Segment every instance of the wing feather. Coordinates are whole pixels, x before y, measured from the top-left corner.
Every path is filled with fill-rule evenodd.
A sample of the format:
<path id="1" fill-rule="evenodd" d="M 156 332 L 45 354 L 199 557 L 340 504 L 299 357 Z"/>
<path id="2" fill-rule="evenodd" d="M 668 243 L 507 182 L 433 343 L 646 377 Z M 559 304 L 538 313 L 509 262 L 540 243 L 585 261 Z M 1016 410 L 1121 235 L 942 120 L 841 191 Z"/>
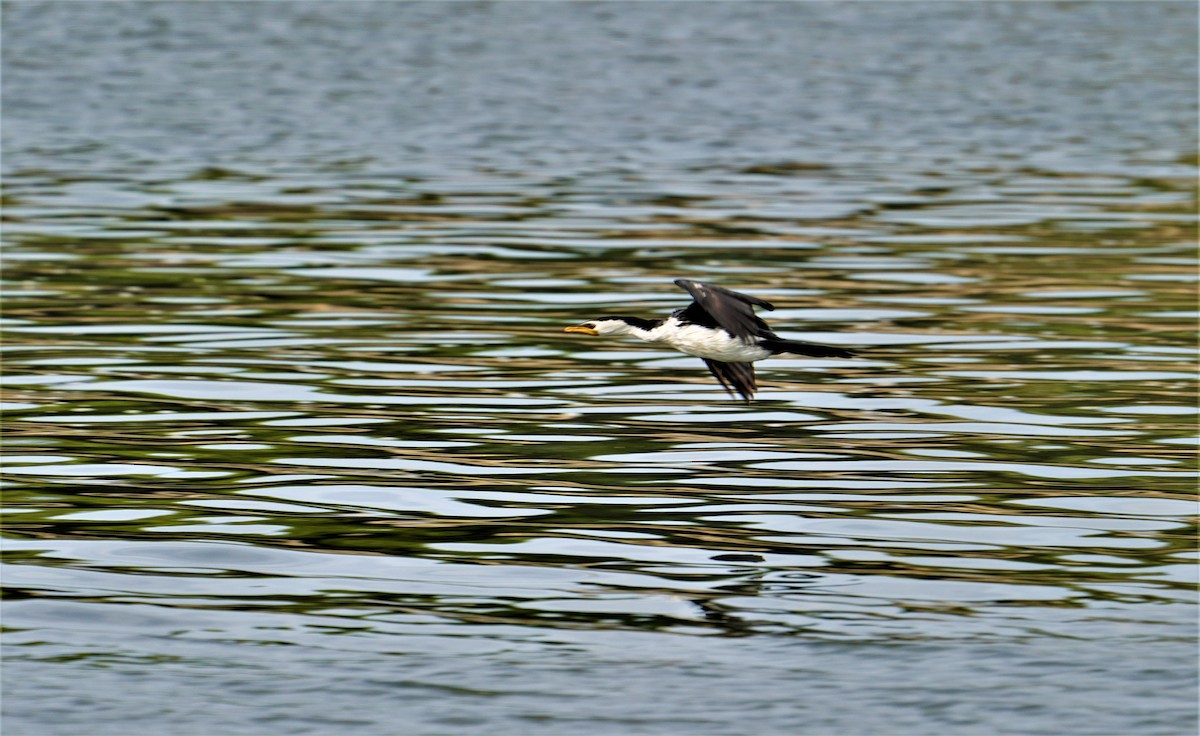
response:
<path id="1" fill-rule="evenodd" d="M 734 336 L 746 340 L 751 340 L 771 333 L 768 326 L 754 314 L 753 307 L 758 306 L 768 310 L 773 310 L 774 306 L 765 300 L 705 283 L 678 278 L 674 283 L 687 291 L 693 298 L 695 303 L 685 311 L 684 315 L 690 317 L 695 315 L 694 308 L 698 308 L 709 317 L 714 324 L 726 330 Z"/>
<path id="2" fill-rule="evenodd" d="M 753 363 L 726 362 L 704 359 L 705 364 L 713 375 L 731 396 L 737 394 L 748 402 L 752 400 L 756 389 L 756 377 Z"/>

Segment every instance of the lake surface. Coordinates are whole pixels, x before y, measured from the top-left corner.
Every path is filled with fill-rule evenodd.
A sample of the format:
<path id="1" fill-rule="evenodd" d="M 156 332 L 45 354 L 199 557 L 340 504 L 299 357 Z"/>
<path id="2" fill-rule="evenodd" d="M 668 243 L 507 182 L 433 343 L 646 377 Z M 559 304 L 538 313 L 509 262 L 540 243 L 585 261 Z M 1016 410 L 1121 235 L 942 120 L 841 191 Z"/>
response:
<path id="1" fill-rule="evenodd" d="M 1195 733 L 1195 5 L 1187 3 L 15 3 L 5 7 L 6 333 L 5 736 L 277 734 L 1054 735 Z M 769 299 L 781 335 L 859 350 L 856 360 L 780 358 L 759 364 L 761 393 L 752 405 L 729 399 L 698 361 L 651 345 L 564 334 L 563 327 L 606 314 L 661 315 L 688 302 L 678 277 L 706 280 Z"/>

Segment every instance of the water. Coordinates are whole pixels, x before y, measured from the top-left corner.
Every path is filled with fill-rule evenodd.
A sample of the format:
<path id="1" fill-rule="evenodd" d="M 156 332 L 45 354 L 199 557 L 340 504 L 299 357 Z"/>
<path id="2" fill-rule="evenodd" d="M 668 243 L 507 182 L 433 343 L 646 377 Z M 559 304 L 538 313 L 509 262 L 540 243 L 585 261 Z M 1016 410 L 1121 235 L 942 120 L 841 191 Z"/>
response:
<path id="1" fill-rule="evenodd" d="M 642 4 L 24 3 L 5 8 L 7 481 L 6 734 L 268 734 L 1051 734 L 1194 733 L 1194 246 L 1195 6 L 1169 3 L 943 4 Z M 609 313 L 660 315 L 687 302 L 672 278 L 711 280 L 774 301 L 772 323 L 784 336 L 858 348 L 857 360 L 776 359 L 759 365 L 762 391 L 753 405 L 728 399 L 698 361 L 648 345 L 563 334 L 562 327 Z"/>

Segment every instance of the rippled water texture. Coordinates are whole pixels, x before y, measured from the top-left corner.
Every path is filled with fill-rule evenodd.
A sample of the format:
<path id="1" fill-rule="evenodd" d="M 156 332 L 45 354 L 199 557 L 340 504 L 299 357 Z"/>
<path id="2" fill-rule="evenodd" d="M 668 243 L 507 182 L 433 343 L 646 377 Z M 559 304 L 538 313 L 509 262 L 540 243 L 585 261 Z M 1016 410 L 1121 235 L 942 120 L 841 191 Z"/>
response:
<path id="1" fill-rule="evenodd" d="M 5 17 L 7 490 L 6 736 L 263 734 L 1063 735 L 1194 734 L 1195 158 L 1195 5 L 1187 3 L 560 3 L 15 3 Z M 674 278 L 706 279 L 774 301 L 772 323 L 784 336 L 858 349 L 857 360 L 776 359 L 760 364 L 761 397 L 751 405 L 729 399 L 697 360 L 649 345 L 562 333 L 562 327 L 605 314 L 661 315 L 688 302 Z"/>

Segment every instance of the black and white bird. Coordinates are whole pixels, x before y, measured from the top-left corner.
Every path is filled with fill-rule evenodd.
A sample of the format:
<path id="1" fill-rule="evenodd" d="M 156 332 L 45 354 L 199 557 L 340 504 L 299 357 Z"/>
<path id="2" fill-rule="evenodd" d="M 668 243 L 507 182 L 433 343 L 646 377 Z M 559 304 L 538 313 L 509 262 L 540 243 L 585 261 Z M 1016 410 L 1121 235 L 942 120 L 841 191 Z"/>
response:
<path id="1" fill-rule="evenodd" d="M 774 311 L 774 306 L 765 300 L 701 282 L 679 279 L 674 283 L 689 292 L 694 300 L 688 307 L 675 311 L 668 318 L 655 320 L 622 316 L 607 316 L 565 328 L 565 332 L 593 335 L 636 337 L 649 342 L 664 344 L 686 354 L 702 358 L 711 372 L 732 396 L 736 392 L 749 402 L 757 389 L 753 363 L 778 354 L 792 354 L 816 357 L 851 358 L 855 353 L 842 348 L 784 339 L 775 334 L 753 311 L 755 306 Z"/>

